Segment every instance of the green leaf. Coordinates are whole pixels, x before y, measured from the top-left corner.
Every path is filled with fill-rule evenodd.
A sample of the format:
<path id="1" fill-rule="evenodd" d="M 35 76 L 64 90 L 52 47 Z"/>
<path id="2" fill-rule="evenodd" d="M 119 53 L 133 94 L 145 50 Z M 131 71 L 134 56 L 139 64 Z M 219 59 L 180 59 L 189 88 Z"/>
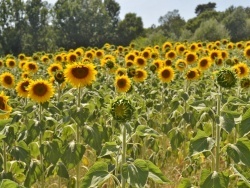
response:
<path id="1" fill-rule="evenodd" d="M 201 183 L 200 187 L 203 188 L 228 188 L 229 180 L 229 176 L 228 176 L 223 173 L 219 173 L 215 171 L 210 173 L 209 172 L 208 170 L 203 170 L 201 176 Z"/>
<path id="2" fill-rule="evenodd" d="M 10 126 L 5 126 L 1 133 L 1 134 L 5 136 L 3 139 L 8 145 L 12 145 L 13 142 L 15 138 L 14 127 Z"/>
<path id="3" fill-rule="evenodd" d="M 239 152 L 239 154 L 238 152 L 241 162 L 243 163 L 249 167 L 250 167 L 250 141 L 248 138 L 241 138 L 237 141 L 236 146 L 238 148 Z"/>
<path id="4" fill-rule="evenodd" d="M 25 188 L 22 186 L 20 186 L 15 182 L 11 180 L 7 179 L 3 179 L 0 183 L 0 187 L 5 188 Z"/>
<path id="5" fill-rule="evenodd" d="M 57 140 L 55 140 L 48 142 L 50 141 L 43 142 L 43 144 L 41 146 L 40 150 L 44 157 L 44 159 L 48 161 L 49 163 L 56 164 L 59 159 L 61 156 L 61 154 L 58 142 Z"/>
<path id="6" fill-rule="evenodd" d="M 149 136 L 158 137 L 160 136 L 158 132 L 151 128 L 147 126 L 143 125 L 139 125 L 136 129 L 136 134 L 139 136 Z"/>
<path id="7" fill-rule="evenodd" d="M 108 164 L 104 162 L 96 162 L 89 170 L 83 178 L 81 185 L 82 188 L 89 187 L 89 188 L 94 187 L 98 187 L 106 181 L 111 177 L 111 174 L 109 174 L 108 169 Z"/>
<path id="8" fill-rule="evenodd" d="M 116 142 L 106 142 L 103 147 L 99 156 L 99 157 L 103 157 L 103 156 L 115 154 L 117 155 L 117 151 L 118 152 L 120 147 L 118 146 Z"/>
<path id="9" fill-rule="evenodd" d="M 63 163 L 59 161 L 56 165 L 53 171 L 54 173 L 63 178 L 69 179 L 69 175 L 68 171 L 66 167 Z"/>
<path id="10" fill-rule="evenodd" d="M 239 153 L 240 153 L 239 149 L 234 145 L 233 144 L 229 144 L 227 147 L 226 151 L 228 156 L 232 158 L 233 159 L 235 163 L 239 163 L 240 161 Z"/>
<path id="11" fill-rule="evenodd" d="M 191 180 L 187 178 L 182 178 L 177 188 L 191 188 L 192 187 Z"/>
<path id="12" fill-rule="evenodd" d="M 177 150 L 178 148 L 184 140 L 184 136 L 180 131 L 178 128 L 174 128 L 168 132 L 168 138 L 169 136 L 171 146 L 173 150 Z"/>
<path id="13" fill-rule="evenodd" d="M 77 165 L 81 160 L 83 156 L 85 151 L 85 147 L 81 144 L 76 144 L 75 141 L 73 141 L 69 143 L 63 153 L 61 159 L 64 164 L 65 164 L 68 169 L 71 169 Z"/>
<path id="14" fill-rule="evenodd" d="M 0 119 L 0 129 L 1 131 L 3 127 L 4 128 L 7 124 L 11 122 L 13 120 L 10 118 L 8 119 Z"/>
<path id="15" fill-rule="evenodd" d="M 135 163 L 129 163 L 128 165 L 124 165 L 122 169 L 123 171 L 122 173 L 124 178 L 127 178 L 127 182 L 133 187 L 140 187 L 138 188 L 144 187 L 147 181 L 148 175 L 149 175 L 149 171 L 148 166 L 146 161 L 141 159 L 137 159 L 133 162 Z"/>
<path id="16" fill-rule="evenodd" d="M 250 108 L 243 114 L 241 122 L 239 126 L 239 133 L 240 137 L 244 137 L 246 135 L 250 132 Z"/>
<path id="17" fill-rule="evenodd" d="M 207 135 L 204 131 L 198 130 L 198 131 L 195 137 L 191 139 L 190 144 L 190 151 L 192 154 L 196 154 L 201 153 L 206 151 L 210 151 L 213 147 L 215 142 L 212 138 L 207 136 Z"/>
<path id="18" fill-rule="evenodd" d="M 68 125 L 63 126 L 61 135 L 60 137 L 63 141 L 72 140 L 75 138 L 75 132 L 74 125 L 72 124 Z"/>
<path id="19" fill-rule="evenodd" d="M 39 147 L 39 143 L 37 142 L 32 142 L 29 144 L 30 152 L 31 156 L 34 158 L 36 158 L 38 155 L 39 157 L 40 152 Z"/>
<path id="20" fill-rule="evenodd" d="M 30 165 L 28 169 L 28 170 L 24 184 L 25 187 L 31 187 L 31 185 L 32 185 L 38 180 L 40 180 L 42 173 L 42 169 L 39 161 L 37 160 L 33 160 Z"/>
<path id="21" fill-rule="evenodd" d="M 159 183 L 167 183 L 171 182 L 166 178 L 168 177 L 164 176 L 162 172 L 159 168 L 160 167 L 158 167 L 150 161 L 148 160 L 146 160 L 148 166 L 149 174 L 149 178 L 153 180 L 154 182 Z"/>
<path id="22" fill-rule="evenodd" d="M 28 147 L 24 141 L 20 141 L 17 145 L 18 146 L 15 146 L 11 149 L 10 154 L 17 160 L 19 160 L 25 162 L 27 164 L 29 164 L 31 159 L 30 152 Z"/>
<path id="23" fill-rule="evenodd" d="M 223 113 L 222 114 L 220 118 L 220 125 L 227 133 L 231 133 L 232 130 L 235 126 L 234 118 L 231 114 Z"/>

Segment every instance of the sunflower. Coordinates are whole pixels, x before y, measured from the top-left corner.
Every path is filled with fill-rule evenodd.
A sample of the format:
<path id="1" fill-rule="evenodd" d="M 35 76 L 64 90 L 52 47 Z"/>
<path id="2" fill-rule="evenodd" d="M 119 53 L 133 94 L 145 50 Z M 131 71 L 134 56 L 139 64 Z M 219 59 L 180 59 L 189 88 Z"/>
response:
<path id="1" fill-rule="evenodd" d="M 231 49 L 229 50 L 234 49 L 235 46 L 234 43 L 230 42 L 227 44 L 227 49 Z"/>
<path id="2" fill-rule="evenodd" d="M 125 61 L 127 62 L 129 60 L 134 61 L 134 60 L 136 56 L 137 55 L 133 52 L 129 52 L 125 57 Z"/>
<path id="3" fill-rule="evenodd" d="M 159 57 L 159 52 L 155 50 L 151 53 L 151 58 L 154 59 L 158 59 Z"/>
<path id="4" fill-rule="evenodd" d="M 141 52 L 141 56 L 146 59 L 149 59 L 151 56 L 151 51 L 148 49 L 146 49 Z"/>
<path id="5" fill-rule="evenodd" d="M 54 94 L 54 89 L 52 85 L 49 81 L 41 79 L 40 79 L 30 82 L 27 88 L 28 92 L 28 97 L 35 101 L 35 102 L 42 103 L 49 101 L 49 100 Z"/>
<path id="6" fill-rule="evenodd" d="M 16 66 L 16 62 L 15 59 L 9 58 L 6 60 L 6 66 L 9 68 L 14 68 Z"/>
<path id="7" fill-rule="evenodd" d="M 30 62 L 26 62 L 23 67 L 23 70 L 27 71 L 31 73 L 36 73 L 38 70 L 38 66 L 36 62 L 32 61 Z"/>
<path id="8" fill-rule="evenodd" d="M 175 75 L 174 70 L 172 67 L 168 66 L 161 68 L 158 72 L 158 76 L 161 81 L 165 83 L 167 82 L 167 83 L 172 81 L 173 80 Z"/>
<path id="9" fill-rule="evenodd" d="M 241 88 L 245 89 L 249 89 L 250 87 L 250 79 L 248 78 L 244 78 L 240 80 L 240 84 Z"/>
<path id="10" fill-rule="evenodd" d="M 127 60 L 129 61 L 125 61 L 125 65 L 126 67 L 130 67 L 134 65 L 134 62 L 131 60 Z"/>
<path id="11" fill-rule="evenodd" d="M 244 47 L 243 43 L 244 42 L 240 41 L 236 43 L 236 47 L 239 49 L 243 49 Z"/>
<path id="12" fill-rule="evenodd" d="M 1 74 L 0 77 L 0 83 L 1 83 L 3 87 L 8 88 L 13 88 L 15 84 L 15 79 L 14 75 L 8 72 L 5 72 Z"/>
<path id="13" fill-rule="evenodd" d="M 57 54 L 56 56 L 55 54 L 54 61 L 58 62 L 62 62 L 64 59 L 63 58 L 63 54 Z"/>
<path id="14" fill-rule="evenodd" d="M 21 60 L 21 61 L 26 59 L 26 55 L 23 53 L 22 53 L 18 55 L 18 59 Z"/>
<path id="15" fill-rule="evenodd" d="M 175 63 L 175 68 L 180 71 L 182 71 L 186 69 L 187 68 L 187 64 L 186 60 L 182 59 L 178 59 Z"/>
<path id="16" fill-rule="evenodd" d="M 163 67 L 163 60 L 159 59 L 157 59 L 153 61 L 152 64 L 153 65 L 157 68 L 155 69 L 158 70 Z"/>
<path id="17" fill-rule="evenodd" d="M 165 42 L 162 46 L 162 51 L 165 52 L 166 52 L 172 48 L 172 43 L 171 43 L 167 41 L 168 42 Z"/>
<path id="18" fill-rule="evenodd" d="M 224 62 L 223 58 L 219 57 L 220 58 L 215 59 L 215 64 L 219 66 L 221 66 L 225 63 Z"/>
<path id="19" fill-rule="evenodd" d="M 180 44 L 176 46 L 176 50 L 178 54 L 183 54 L 183 53 L 186 49 L 185 45 L 181 44 Z"/>
<path id="20" fill-rule="evenodd" d="M 3 67 L 4 66 L 4 62 L 1 58 L 0 60 L 0 67 Z"/>
<path id="21" fill-rule="evenodd" d="M 195 63 L 197 61 L 198 57 L 196 53 L 194 52 L 190 52 L 190 51 L 185 54 L 185 59 L 186 61 L 189 65 Z"/>
<path id="22" fill-rule="evenodd" d="M 127 69 L 122 67 L 118 68 L 116 71 L 116 75 L 123 76 L 121 75 L 126 75 L 127 73 Z"/>
<path id="23" fill-rule="evenodd" d="M 97 53 L 93 50 L 88 50 L 87 52 L 86 50 L 84 57 L 86 57 L 90 59 L 94 59 L 95 57 L 95 53 Z"/>
<path id="24" fill-rule="evenodd" d="M 172 66 L 173 62 L 171 59 L 166 59 L 164 60 L 163 61 L 163 65 L 168 66 Z"/>
<path id="25" fill-rule="evenodd" d="M 143 69 L 139 68 L 135 70 L 135 74 L 133 78 L 134 81 L 137 82 L 142 82 L 146 79 L 148 75 L 146 71 Z"/>
<path id="26" fill-rule="evenodd" d="M 236 73 L 239 78 L 247 77 L 249 74 L 249 66 L 248 68 L 247 64 L 243 63 L 239 63 L 235 65 L 234 64 L 233 69 L 234 69 Z"/>
<path id="27" fill-rule="evenodd" d="M 64 82 L 65 80 L 64 72 L 61 70 L 57 70 L 54 74 L 54 80 L 58 82 L 60 84 Z"/>
<path id="28" fill-rule="evenodd" d="M 119 46 L 118 45 L 117 50 L 119 53 L 123 52 L 124 48 L 123 46 Z"/>
<path id="29" fill-rule="evenodd" d="M 224 50 L 221 50 L 220 52 L 221 54 L 220 55 L 222 59 L 227 59 L 228 57 L 228 51 Z"/>
<path id="30" fill-rule="evenodd" d="M 115 87 L 118 92 L 128 92 L 131 87 L 131 81 L 128 76 L 124 75 L 120 76 L 117 76 L 115 79 Z"/>
<path id="31" fill-rule="evenodd" d="M 92 84 L 92 83 L 96 78 L 97 71 L 95 70 L 95 66 L 91 63 L 76 63 L 72 64 L 69 64 L 67 65 L 65 71 L 64 69 L 64 73 L 66 81 L 67 81 L 73 85 L 73 87 L 81 87 Z"/>
<path id="32" fill-rule="evenodd" d="M 111 108 L 111 113 L 114 119 L 120 122 L 125 122 L 131 119 L 134 113 L 134 107 L 132 106 L 130 101 L 124 98 L 118 98 L 112 103 Z"/>
<path id="33" fill-rule="evenodd" d="M 105 53 L 104 54 L 104 50 L 100 49 L 99 49 L 95 52 L 95 56 L 100 59 L 103 58 Z"/>
<path id="34" fill-rule="evenodd" d="M 10 113 L 12 110 L 11 106 L 8 105 L 8 101 L 9 97 L 5 95 L 3 91 L 0 93 L 0 109 L 5 112 L 0 113 L 0 119 L 7 119 L 9 117 Z"/>
<path id="35" fill-rule="evenodd" d="M 22 71 L 21 78 L 23 79 L 30 78 L 30 76 L 29 72 L 25 71 L 23 73 Z"/>
<path id="36" fill-rule="evenodd" d="M 186 79 L 189 80 L 194 80 L 198 79 L 200 75 L 199 76 L 199 72 L 197 68 L 191 68 L 191 69 L 187 71 L 186 75 Z"/>
<path id="37" fill-rule="evenodd" d="M 78 57 L 78 55 L 74 52 L 69 52 L 66 57 L 67 59 L 67 63 L 73 63 L 77 61 Z"/>
<path id="38" fill-rule="evenodd" d="M 22 80 L 18 82 L 16 88 L 15 88 L 17 92 L 18 96 L 26 98 L 28 97 L 28 92 L 27 88 L 31 82 L 31 80 L 29 79 L 26 79 Z"/>
<path id="39" fill-rule="evenodd" d="M 249 59 L 250 59 L 250 46 L 247 46 L 244 50 L 244 56 Z"/>
<path id="40" fill-rule="evenodd" d="M 136 56 L 134 60 L 135 65 L 137 65 L 137 66 L 142 68 L 146 66 L 147 62 L 146 58 L 145 58 L 142 56 Z"/>
<path id="41" fill-rule="evenodd" d="M 84 50 L 81 48 L 77 48 L 74 52 L 79 56 L 77 57 L 82 57 L 84 54 Z"/>
<path id="42" fill-rule="evenodd" d="M 50 76 L 54 76 L 54 73 L 59 70 L 63 70 L 63 68 L 61 64 L 59 63 L 54 63 L 50 64 L 50 65 L 47 69 L 48 72 Z"/>
<path id="43" fill-rule="evenodd" d="M 41 61 L 44 63 L 48 63 L 50 59 L 48 55 L 44 55 L 41 57 Z M 32 59 L 35 61 L 37 60 Z"/>
<path id="44" fill-rule="evenodd" d="M 205 70 L 209 69 L 211 65 L 212 61 L 211 61 L 210 57 L 202 57 L 198 62 L 198 67 L 199 69 L 204 71 Z"/>
<path id="45" fill-rule="evenodd" d="M 168 50 L 170 51 L 166 52 L 165 57 L 167 59 L 175 59 L 177 55 L 175 50 Z"/>
<path id="46" fill-rule="evenodd" d="M 198 44 L 196 43 L 192 43 L 189 47 L 190 51 L 195 52 L 198 50 Z"/>

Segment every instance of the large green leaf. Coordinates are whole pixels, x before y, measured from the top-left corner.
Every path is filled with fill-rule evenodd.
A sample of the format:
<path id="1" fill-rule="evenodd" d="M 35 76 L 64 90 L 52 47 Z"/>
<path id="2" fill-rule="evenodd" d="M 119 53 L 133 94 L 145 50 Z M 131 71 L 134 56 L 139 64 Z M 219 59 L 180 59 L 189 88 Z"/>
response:
<path id="1" fill-rule="evenodd" d="M 110 155 L 114 154 L 117 155 L 117 153 L 119 150 L 120 146 L 118 146 L 116 142 L 106 142 L 102 148 L 101 152 L 99 156 L 100 157 L 107 156 L 105 155 Z"/>
<path id="2" fill-rule="evenodd" d="M 170 182 L 167 178 L 157 166 L 150 161 L 148 160 L 146 160 L 148 167 L 149 174 L 149 178 L 153 180 L 154 182 L 159 183 L 168 183 Z"/>
<path id="3" fill-rule="evenodd" d="M 30 152 L 29 148 L 28 147 L 24 141 L 20 141 L 18 144 L 11 149 L 10 154 L 17 160 L 19 160 L 25 162 L 27 164 L 29 164 L 31 159 Z"/>
<path id="4" fill-rule="evenodd" d="M 182 178 L 177 188 L 191 188 L 192 187 L 191 180 L 188 178 Z"/>
<path id="5" fill-rule="evenodd" d="M 233 115 L 232 115 L 228 113 L 222 113 L 220 119 L 220 125 L 227 133 L 231 133 L 231 132 L 235 126 L 234 118 Z"/>
<path id="6" fill-rule="evenodd" d="M 85 147 L 81 144 L 76 144 L 75 141 L 71 141 L 66 147 L 66 148 L 63 153 L 61 158 L 63 163 L 67 166 L 68 169 L 70 169 L 76 166 L 81 160 L 83 156 L 85 151 Z"/>
<path id="7" fill-rule="evenodd" d="M 98 187 L 99 186 L 109 179 L 111 176 L 111 175 L 108 171 L 108 164 L 104 162 L 96 162 L 89 170 L 85 175 L 82 180 L 81 187 L 84 188 Z"/>
<path id="8" fill-rule="evenodd" d="M 141 159 L 137 159 L 132 163 L 128 163 L 128 164 L 123 166 L 122 171 L 122 175 L 132 187 L 140 187 L 138 188 L 144 187 L 147 181 L 149 173 L 148 165 L 146 161 Z"/>
<path id="9" fill-rule="evenodd" d="M 207 170 L 203 170 L 201 176 L 200 184 L 200 188 L 228 188 L 229 180 L 229 176 L 224 174 L 225 173 L 219 173 L 215 171 L 213 172 L 211 172 Z"/>
<path id="10" fill-rule="evenodd" d="M 12 145 L 13 142 L 15 138 L 14 127 L 10 126 L 5 126 L 1 133 L 4 137 L 3 139 L 8 145 Z"/>
<path id="11" fill-rule="evenodd" d="M 207 151 L 210 151 L 213 147 L 215 142 L 211 137 L 207 136 L 207 135 L 204 131 L 198 130 L 198 131 L 195 137 L 191 139 L 190 144 L 190 150 L 191 154 L 195 154 Z"/>
<path id="12" fill-rule="evenodd" d="M 246 136 L 250 131 L 250 108 L 243 114 L 241 122 L 239 126 L 239 134 L 242 138 L 245 134 Z"/>
<path id="13" fill-rule="evenodd" d="M 42 169 L 39 161 L 37 160 L 33 160 L 32 162 L 31 160 L 30 167 L 29 165 L 28 170 L 25 181 L 24 182 L 24 186 L 27 187 L 31 187 L 31 185 L 32 185 L 38 180 L 40 180 L 42 173 Z"/>
<path id="14" fill-rule="evenodd" d="M 233 159 L 235 163 L 239 163 L 240 162 L 240 158 L 239 153 L 240 152 L 238 148 L 233 144 L 229 144 L 227 147 L 226 151 L 228 156 L 232 158 Z"/>
<path id="15" fill-rule="evenodd" d="M 57 140 L 52 140 L 54 141 L 47 141 L 43 142 L 43 144 L 41 146 L 40 150 L 43 155 L 44 159 L 50 163 L 55 164 L 56 164 L 59 159 L 61 156 L 61 154 L 58 142 Z"/>
<path id="16" fill-rule="evenodd" d="M 173 150 L 179 149 L 178 148 L 184 140 L 184 136 L 182 132 L 179 132 L 181 131 L 177 128 L 174 128 L 168 132 L 168 136 L 170 140 L 170 143 Z"/>
<path id="17" fill-rule="evenodd" d="M 238 148 L 239 154 L 240 159 L 242 163 L 243 163 L 249 167 L 250 167 L 250 141 L 248 138 L 241 138 L 237 141 L 236 146 Z"/>
<path id="18" fill-rule="evenodd" d="M 147 126 L 143 125 L 139 125 L 136 129 L 136 134 L 139 136 L 148 136 L 159 137 L 160 135 L 158 132 L 151 128 Z"/>
<path id="19" fill-rule="evenodd" d="M 7 179 L 3 179 L 0 183 L 0 187 L 3 188 L 24 188 L 24 187 L 19 185 L 15 182 L 11 180 Z"/>

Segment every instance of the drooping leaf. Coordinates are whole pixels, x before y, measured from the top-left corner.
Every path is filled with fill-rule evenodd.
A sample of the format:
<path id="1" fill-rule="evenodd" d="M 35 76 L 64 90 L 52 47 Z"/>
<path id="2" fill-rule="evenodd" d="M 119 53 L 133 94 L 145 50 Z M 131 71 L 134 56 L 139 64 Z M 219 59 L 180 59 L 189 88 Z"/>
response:
<path id="1" fill-rule="evenodd" d="M 64 164 L 65 164 L 68 169 L 71 169 L 77 165 L 81 160 L 85 152 L 85 148 L 82 144 L 78 144 L 74 142 L 76 141 L 71 141 L 66 147 L 66 148 L 62 154 L 61 159 Z"/>
<path id="2" fill-rule="evenodd" d="M 99 157 L 103 157 L 103 156 L 115 154 L 117 155 L 118 150 L 119 152 L 119 147 L 116 142 L 106 142 L 102 148 L 101 152 L 99 156 Z"/>
<path id="3" fill-rule="evenodd" d="M 191 139 L 190 144 L 190 150 L 191 154 L 196 154 L 201 152 L 210 151 L 213 147 L 215 142 L 211 137 L 207 136 L 207 135 L 204 131 L 198 130 L 198 131 L 195 137 Z"/>
<path id="4" fill-rule="evenodd" d="M 173 128 L 172 130 L 168 132 L 168 138 L 169 136 L 171 146 L 173 150 L 176 150 L 181 144 L 184 140 L 184 136 L 182 132 L 180 132 L 180 130 L 176 128 Z"/>
<path id="5" fill-rule="evenodd" d="M 29 164 L 31 159 L 30 152 L 29 148 L 28 147 L 24 141 L 20 141 L 18 144 L 11 149 L 10 154 L 17 160 L 19 160 L 25 162 L 27 164 Z"/>
<path id="6" fill-rule="evenodd" d="M 233 115 L 232 115 L 228 113 L 222 113 L 220 119 L 220 125 L 227 133 L 231 133 L 231 132 L 235 126 L 234 118 Z"/>
<path id="7" fill-rule="evenodd" d="M 104 162 L 96 162 L 89 170 L 85 175 L 82 180 L 81 185 L 82 188 L 89 187 L 89 188 L 93 187 L 97 187 L 99 186 L 110 178 L 111 178 L 111 174 L 108 171 L 108 164 Z"/>
<path id="8" fill-rule="evenodd" d="M 250 132 L 250 108 L 243 114 L 241 122 L 239 126 L 239 133 L 240 137 L 242 137 L 246 135 Z"/>
<path id="9" fill-rule="evenodd" d="M 152 163 L 151 161 L 147 160 L 146 161 L 148 166 L 149 174 L 149 178 L 153 180 L 154 182 L 159 183 L 168 183 L 170 182 L 167 178 L 162 172 L 159 168 L 159 167 Z"/>
<path id="10" fill-rule="evenodd" d="M 136 129 L 136 134 L 139 136 L 148 136 L 159 137 L 160 135 L 158 132 L 151 128 L 145 125 L 139 125 Z"/>
<path id="11" fill-rule="evenodd" d="M 207 170 L 203 170 L 201 175 L 200 186 L 202 188 L 228 188 L 229 180 L 229 176 L 223 173 L 219 173 L 215 171 L 214 172 L 210 172 Z"/>
<path id="12" fill-rule="evenodd" d="M 32 185 L 38 180 L 40 180 L 42 173 L 42 169 L 39 161 L 37 160 L 33 160 L 32 162 L 31 160 L 30 167 L 29 165 L 28 170 L 25 181 L 24 182 L 24 186 L 27 187 L 31 187 L 31 185 Z"/>
<path id="13" fill-rule="evenodd" d="M 43 144 L 41 146 L 40 150 L 43 155 L 44 159 L 50 163 L 55 164 L 56 164 L 59 159 L 61 156 L 61 154 L 59 146 L 58 141 L 54 139 L 55 140 L 48 142 L 50 141 L 43 142 Z"/>

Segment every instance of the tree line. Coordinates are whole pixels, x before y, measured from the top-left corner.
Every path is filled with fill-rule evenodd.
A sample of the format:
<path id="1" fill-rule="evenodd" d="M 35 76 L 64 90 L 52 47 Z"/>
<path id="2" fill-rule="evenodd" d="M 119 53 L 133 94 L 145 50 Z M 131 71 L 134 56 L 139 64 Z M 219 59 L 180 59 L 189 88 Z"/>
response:
<path id="1" fill-rule="evenodd" d="M 41 0 L 1 0 L 0 5 L 0 55 L 12 54 L 16 55 L 23 53 L 30 55 L 36 51 L 52 52 L 62 48 L 66 50 L 73 49 L 80 47 L 101 47 L 106 43 L 125 46 L 129 45 L 132 41 L 149 45 L 153 45 L 162 41 L 171 40 L 177 41 L 192 40 L 205 40 L 212 41 L 227 38 L 233 41 L 249 40 L 250 34 L 250 8 L 236 7 L 231 6 L 223 12 L 216 12 L 216 3 L 210 3 L 197 5 L 195 12 L 197 16 L 186 21 L 181 16 L 178 10 L 169 11 L 163 16 L 159 17 L 159 26 L 152 25 L 150 28 L 144 28 L 142 18 L 133 13 L 127 13 L 122 21 L 119 16 L 120 12 L 120 5 L 114 0 L 59 0 L 53 5 Z"/>

